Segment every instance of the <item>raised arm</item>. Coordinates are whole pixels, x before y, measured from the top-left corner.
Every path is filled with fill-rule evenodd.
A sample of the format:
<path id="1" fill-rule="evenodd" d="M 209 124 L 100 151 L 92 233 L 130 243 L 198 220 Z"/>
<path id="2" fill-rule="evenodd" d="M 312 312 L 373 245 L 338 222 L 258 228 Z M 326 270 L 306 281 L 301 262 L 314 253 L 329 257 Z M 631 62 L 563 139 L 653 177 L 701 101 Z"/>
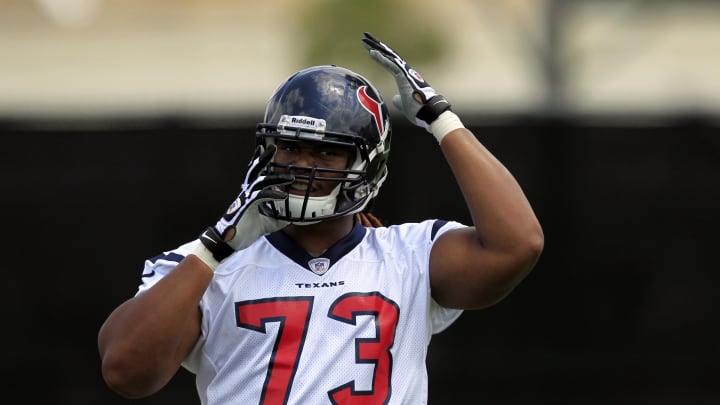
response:
<path id="1" fill-rule="evenodd" d="M 285 192 L 273 189 L 277 185 L 286 184 L 293 181 L 292 175 L 260 175 L 262 171 L 275 154 L 275 145 L 270 145 L 266 151 L 259 147 L 250 163 L 241 192 L 215 226 L 208 227 L 190 246 L 190 252 L 176 267 L 149 289 L 124 302 L 111 313 L 99 331 L 98 341 L 103 376 L 108 386 L 122 396 L 133 398 L 145 397 L 158 391 L 170 380 L 193 347 L 201 333 L 201 315 L 198 305 L 212 279 L 215 267 L 225 258 L 237 250 L 246 248 L 261 236 L 284 227 L 287 223 L 259 214 L 258 204 L 270 200 L 282 200 L 288 197 Z"/>
<path id="2" fill-rule="evenodd" d="M 392 99 L 394 103 L 412 123 L 424 128 L 435 136 L 462 192 L 473 221 L 473 227 L 449 231 L 441 235 L 433 246 L 430 259 L 430 271 L 432 295 L 439 304 L 448 307 L 473 309 L 490 306 L 505 297 L 533 268 L 543 249 L 544 239 L 541 227 L 528 201 L 516 180 L 501 162 L 496 159 L 462 123 L 445 98 L 439 94 L 393 50 L 366 32 L 363 42 L 371 57 L 394 76 L 400 93 Z"/>

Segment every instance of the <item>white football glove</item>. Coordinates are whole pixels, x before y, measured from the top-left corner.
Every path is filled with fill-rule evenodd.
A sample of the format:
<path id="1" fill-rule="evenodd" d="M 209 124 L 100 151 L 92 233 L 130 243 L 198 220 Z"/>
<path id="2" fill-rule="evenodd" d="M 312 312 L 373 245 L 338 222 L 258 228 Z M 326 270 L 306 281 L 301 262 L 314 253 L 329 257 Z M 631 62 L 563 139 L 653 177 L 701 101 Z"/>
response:
<path id="1" fill-rule="evenodd" d="M 438 94 L 423 78 L 417 71 L 412 68 L 394 51 L 369 33 L 365 32 L 362 40 L 363 44 L 368 50 L 371 57 L 392 74 L 397 84 L 399 94 L 393 97 L 393 103 L 413 123 L 430 131 L 430 124 L 438 118 L 440 114 L 452 107 L 443 96 Z"/>
<path id="2" fill-rule="evenodd" d="M 289 223 L 260 214 L 259 205 L 267 201 L 282 201 L 288 198 L 288 194 L 273 187 L 291 183 L 295 180 L 292 174 L 278 174 L 260 175 L 276 153 L 276 145 L 270 144 L 264 150 L 262 146 L 258 146 L 250 163 L 239 195 L 230 205 L 226 212 L 218 221 L 215 226 L 209 227 L 200 235 L 199 239 L 204 247 L 211 252 L 214 259 L 219 263 L 235 251 L 245 249 L 263 235 L 276 231 L 285 227 Z M 224 240 L 230 231 L 235 231 L 230 239 Z M 205 257 L 201 257 L 205 262 L 212 261 Z M 207 263 L 213 267 L 216 263 Z"/>

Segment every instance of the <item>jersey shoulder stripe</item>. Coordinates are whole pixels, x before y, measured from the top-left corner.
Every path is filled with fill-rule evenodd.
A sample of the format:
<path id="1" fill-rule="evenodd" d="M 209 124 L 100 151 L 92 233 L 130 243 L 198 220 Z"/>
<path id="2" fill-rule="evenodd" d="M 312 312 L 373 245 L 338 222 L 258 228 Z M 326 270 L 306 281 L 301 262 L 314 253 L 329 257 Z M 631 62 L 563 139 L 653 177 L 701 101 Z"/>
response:
<path id="1" fill-rule="evenodd" d="M 183 260 L 185 256 L 174 252 L 166 252 L 164 253 L 156 256 L 149 259 L 148 259 L 150 263 L 154 264 L 160 260 L 161 260 L 178 263 Z"/>

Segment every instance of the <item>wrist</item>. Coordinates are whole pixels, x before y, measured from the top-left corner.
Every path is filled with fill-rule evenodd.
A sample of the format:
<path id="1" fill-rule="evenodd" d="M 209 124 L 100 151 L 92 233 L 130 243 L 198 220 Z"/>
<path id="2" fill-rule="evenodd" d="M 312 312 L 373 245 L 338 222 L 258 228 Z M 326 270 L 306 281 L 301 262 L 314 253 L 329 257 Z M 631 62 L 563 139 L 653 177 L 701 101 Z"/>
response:
<path id="1" fill-rule="evenodd" d="M 442 113 L 451 109 L 451 106 L 447 100 L 441 95 L 435 95 L 428 99 L 416 114 L 417 119 L 424 122 L 428 125 L 437 120 L 437 119 Z M 418 95 L 417 91 L 414 96 Z M 421 101 L 415 97 L 417 101 Z"/>
<path id="2" fill-rule="evenodd" d="M 446 110 L 437 117 L 430 125 L 430 131 L 435 137 L 440 144 L 442 140 L 448 133 L 460 128 L 465 128 L 458 116 L 450 110 Z"/>
<path id="3" fill-rule="evenodd" d="M 219 233 L 215 227 L 210 226 L 200 235 L 199 240 L 204 247 L 210 252 L 213 259 L 219 263 L 220 262 L 232 254 L 236 250 L 223 240 L 223 236 Z"/>
<path id="4" fill-rule="evenodd" d="M 192 243 L 193 247 L 190 253 L 195 256 L 207 265 L 213 272 L 218 265 L 219 261 L 215 259 L 212 252 L 198 239 Z"/>

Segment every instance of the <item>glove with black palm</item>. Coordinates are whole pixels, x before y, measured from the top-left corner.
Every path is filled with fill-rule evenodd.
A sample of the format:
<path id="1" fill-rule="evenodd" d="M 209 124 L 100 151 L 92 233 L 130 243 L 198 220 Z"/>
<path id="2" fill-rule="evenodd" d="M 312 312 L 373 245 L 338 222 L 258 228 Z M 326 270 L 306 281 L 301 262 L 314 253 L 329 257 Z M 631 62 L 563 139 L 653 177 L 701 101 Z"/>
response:
<path id="1" fill-rule="evenodd" d="M 444 96 L 437 93 L 421 75 L 407 64 L 403 58 L 388 46 L 369 33 L 365 32 L 361 42 L 367 48 L 371 57 L 392 74 L 398 87 L 399 93 L 393 97 L 393 103 L 412 123 L 425 129 L 434 134 L 439 143 L 448 132 L 463 126 L 455 114 L 451 112 L 451 106 Z M 442 114 L 442 119 L 438 120 Z"/>
<path id="2" fill-rule="evenodd" d="M 260 175 L 275 155 L 276 147 L 273 143 L 265 148 L 258 146 L 250 163 L 240 192 L 237 198 L 231 203 L 226 212 L 218 221 L 215 226 L 209 227 L 198 237 L 203 246 L 198 246 L 193 253 L 214 269 L 218 263 L 230 255 L 235 251 L 245 249 L 263 235 L 276 231 L 285 227 L 288 223 L 261 214 L 258 208 L 261 203 L 268 201 L 284 201 L 289 195 L 275 187 L 294 182 L 294 176 L 290 174 L 274 174 Z"/>

